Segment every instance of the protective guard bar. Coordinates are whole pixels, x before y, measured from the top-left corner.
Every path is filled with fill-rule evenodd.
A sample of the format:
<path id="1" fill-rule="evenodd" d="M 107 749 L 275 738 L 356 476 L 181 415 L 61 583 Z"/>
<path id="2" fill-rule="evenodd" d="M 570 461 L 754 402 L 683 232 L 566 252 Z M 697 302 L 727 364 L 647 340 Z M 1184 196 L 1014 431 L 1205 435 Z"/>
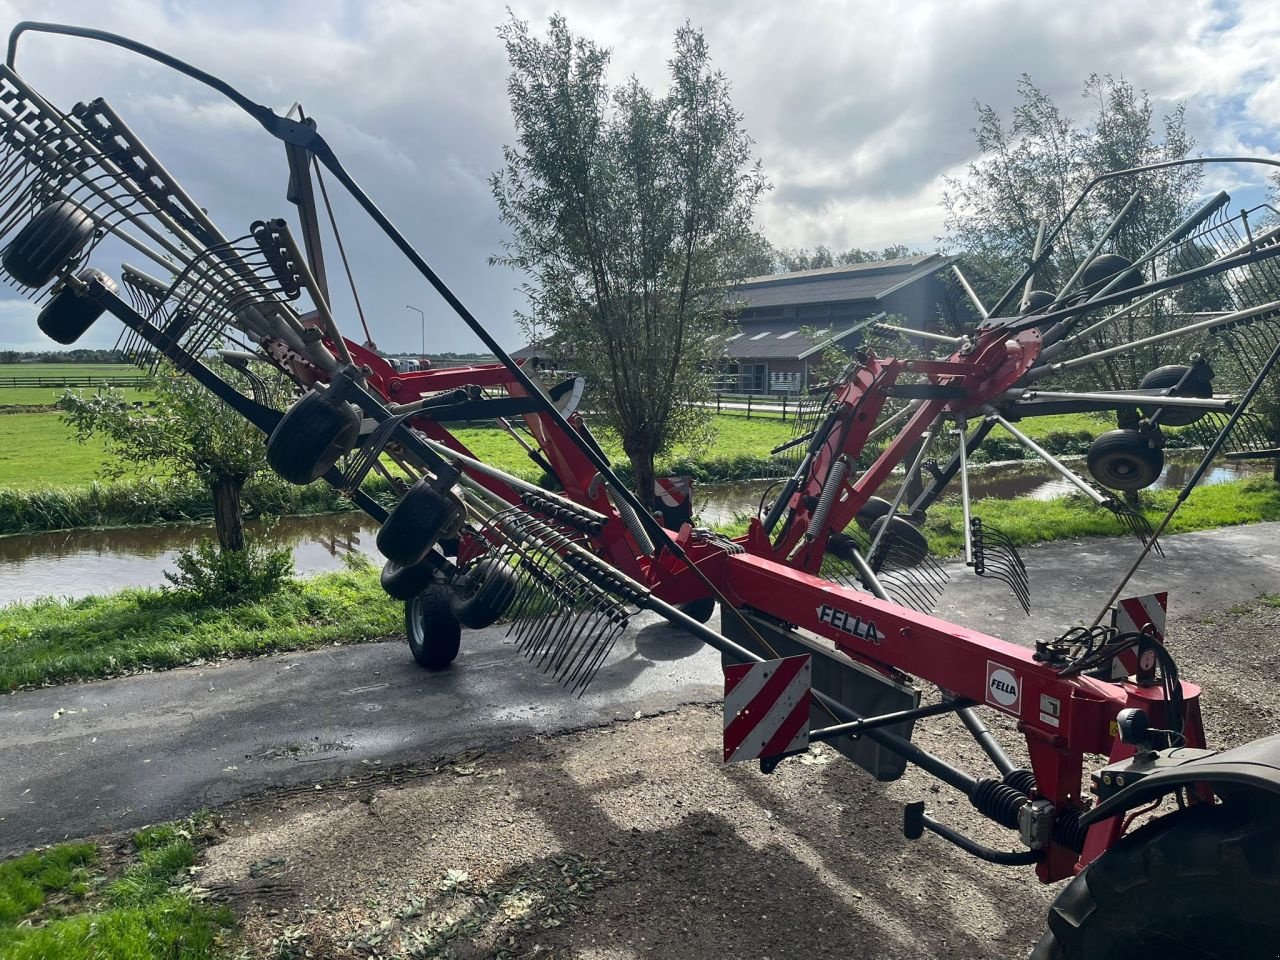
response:
<path id="1" fill-rule="evenodd" d="M 889 676 L 905 673 L 943 687 L 954 697 L 973 701 L 1015 717 L 1027 742 L 1038 793 L 1053 803 L 1058 812 L 1084 812 L 1080 797 L 1084 774 L 1084 753 L 1096 753 L 1119 759 L 1132 755 L 1133 749 L 1121 743 L 1108 731 L 1119 710 L 1137 705 L 1153 716 L 1164 716 L 1163 694 L 1156 688 L 1140 688 L 1128 683 L 1110 684 L 1083 676 L 1059 677 L 1059 667 L 1036 660 L 1032 650 L 843 587 L 758 556 L 739 554 L 726 557 L 723 569 L 729 598 L 833 642 L 840 652 Z M 1074 875 L 1081 853 L 1056 841 L 1036 867 L 1043 881 Z M 1199 688 L 1183 681 L 1189 745 L 1203 746 L 1198 707 Z M 1116 825 L 1108 821 L 1091 826 L 1102 836 Z M 1093 855 L 1106 847 L 1094 840 Z"/>

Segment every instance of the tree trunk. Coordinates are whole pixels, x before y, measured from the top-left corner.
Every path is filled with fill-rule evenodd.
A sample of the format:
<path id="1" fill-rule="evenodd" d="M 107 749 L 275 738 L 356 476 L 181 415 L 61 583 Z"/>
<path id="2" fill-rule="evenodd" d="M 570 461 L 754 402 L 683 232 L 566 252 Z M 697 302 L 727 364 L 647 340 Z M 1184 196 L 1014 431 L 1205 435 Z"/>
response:
<path id="1" fill-rule="evenodd" d="M 1272 480 L 1276 483 L 1280 483 L 1280 457 L 1277 457 L 1273 462 L 1273 469 Z"/>
<path id="2" fill-rule="evenodd" d="M 241 493 L 244 482 L 243 478 L 235 476 L 218 476 L 212 480 L 210 485 L 213 501 L 215 527 L 221 550 L 232 552 L 244 550 L 245 545 Z"/>
<path id="3" fill-rule="evenodd" d="M 629 443 L 624 441 L 624 449 L 633 468 L 633 489 L 636 495 L 647 511 L 652 511 L 655 500 L 655 478 L 654 455 L 652 449 L 643 441 Z"/>

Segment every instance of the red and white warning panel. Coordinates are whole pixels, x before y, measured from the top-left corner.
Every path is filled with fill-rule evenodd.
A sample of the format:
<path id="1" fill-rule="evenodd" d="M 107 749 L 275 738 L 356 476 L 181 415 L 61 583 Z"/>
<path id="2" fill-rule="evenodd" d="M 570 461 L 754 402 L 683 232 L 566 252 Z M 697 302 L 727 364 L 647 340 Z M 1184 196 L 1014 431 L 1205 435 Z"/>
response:
<path id="1" fill-rule="evenodd" d="M 725 666 L 724 747 L 724 762 L 733 762 L 774 756 L 807 748 L 809 741 L 809 719 L 811 706 L 812 663 L 810 654 L 758 662 Z"/>
<path id="2" fill-rule="evenodd" d="M 1132 632 L 1153 634 L 1156 639 L 1163 641 L 1165 637 L 1168 601 L 1168 591 L 1119 600 L 1114 610 L 1113 625 L 1122 633 Z"/>

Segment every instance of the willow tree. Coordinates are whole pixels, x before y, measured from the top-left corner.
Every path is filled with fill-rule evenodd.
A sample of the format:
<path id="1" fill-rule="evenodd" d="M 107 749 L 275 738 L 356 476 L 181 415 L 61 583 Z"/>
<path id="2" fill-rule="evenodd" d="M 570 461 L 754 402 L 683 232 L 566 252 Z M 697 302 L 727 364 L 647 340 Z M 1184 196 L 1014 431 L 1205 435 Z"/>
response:
<path id="1" fill-rule="evenodd" d="M 1091 108 L 1082 119 L 1076 120 L 1025 75 L 1018 82 L 1016 104 L 1007 119 L 990 105 L 977 105 L 976 145 L 980 154 L 962 178 L 949 178 L 943 200 L 947 248 L 961 255 L 985 302 L 993 303 L 1027 266 L 1042 219 L 1052 230 L 1091 180 L 1103 173 L 1189 157 L 1195 142 L 1186 129 L 1184 105 L 1178 104 L 1167 114 L 1159 117 L 1146 93 L 1119 77 L 1092 75 L 1083 84 L 1082 95 Z M 1050 257 L 1037 274 L 1036 287 L 1054 291 L 1065 282 L 1136 191 L 1138 197 L 1106 249 L 1134 261 L 1176 227 L 1199 200 L 1202 168 L 1192 165 L 1156 170 L 1107 181 L 1097 187 L 1059 235 Z M 1147 370 L 1165 363 L 1185 362 L 1177 344 L 1108 360 L 1109 386 L 1133 386 Z M 1159 300 L 1147 309 L 1128 315 L 1110 335 L 1130 342 L 1167 327 L 1176 320 Z"/>
<path id="2" fill-rule="evenodd" d="M 73 428 L 80 443 L 98 435 L 115 461 L 105 470 L 109 476 L 121 476 L 129 466 L 177 478 L 196 478 L 210 493 L 216 532 L 221 550 L 234 553 L 245 549 L 242 501 L 244 483 L 266 468 L 265 439 L 259 430 L 189 376 L 168 368 L 139 384 L 154 400 L 145 406 L 128 401 L 122 391 L 113 388 L 86 395 L 67 391 L 59 401 L 64 420 Z"/>
<path id="3" fill-rule="evenodd" d="M 705 37 L 687 23 L 676 31 L 668 91 L 657 95 L 633 77 L 615 88 L 608 81 L 609 51 L 570 31 L 563 16 L 550 17 L 546 38 L 531 35 L 527 23 L 512 18 L 498 29 L 511 65 L 508 90 L 518 140 L 504 148 L 504 168 L 491 177 L 491 186 L 511 238 L 491 261 L 526 272 L 527 311 L 517 315 L 527 333 L 587 378 L 593 408 L 618 438 L 633 468 L 636 493 L 647 503 L 653 500 L 654 459 L 678 441 L 696 435 L 707 425 L 711 377 L 723 349 L 731 287 L 743 274 L 742 245 L 750 234 L 752 208 L 767 187 L 723 73 L 713 70 Z"/>

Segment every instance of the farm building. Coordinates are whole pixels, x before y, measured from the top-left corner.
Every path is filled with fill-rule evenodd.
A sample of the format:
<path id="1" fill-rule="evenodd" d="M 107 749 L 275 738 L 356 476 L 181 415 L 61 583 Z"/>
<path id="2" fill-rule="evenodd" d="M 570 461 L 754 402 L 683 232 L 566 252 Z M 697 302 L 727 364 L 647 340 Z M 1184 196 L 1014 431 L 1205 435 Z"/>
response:
<path id="1" fill-rule="evenodd" d="M 860 343 L 859 323 L 882 312 L 897 317 L 914 329 L 938 330 L 941 319 L 960 310 L 941 272 L 956 260 L 936 253 L 902 258 L 757 277 L 745 280 L 735 292 L 735 298 L 746 305 L 734 320 L 735 330 L 726 341 L 720 383 L 721 391 L 736 393 L 798 392 L 809 386 L 811 370 L 828 342 L 848 349 Z M 962 312 L 959 317 L 967 322 L 971 317 Z"/>
<path id="2" fill-rule="evenodd" d="M 847 350 L 861 342 L 860 323 L 883 313 L 915 329 L 938 330 L 949 316 L 967 323 L 973 319 L 946 281 L 943 271 L 957 259 L 934 253 L 902 258 L 747 278 L 733 293 L 734 301 L 743 305 L 726 340 L 717 385 L 725 393 L 791 393 L 805 390 L 825 345 L 833 343 Z M 554 366 L 556 362 L 545 345 L 529 344 L 511 353 L 516 358 L 537 357 Z"/>

